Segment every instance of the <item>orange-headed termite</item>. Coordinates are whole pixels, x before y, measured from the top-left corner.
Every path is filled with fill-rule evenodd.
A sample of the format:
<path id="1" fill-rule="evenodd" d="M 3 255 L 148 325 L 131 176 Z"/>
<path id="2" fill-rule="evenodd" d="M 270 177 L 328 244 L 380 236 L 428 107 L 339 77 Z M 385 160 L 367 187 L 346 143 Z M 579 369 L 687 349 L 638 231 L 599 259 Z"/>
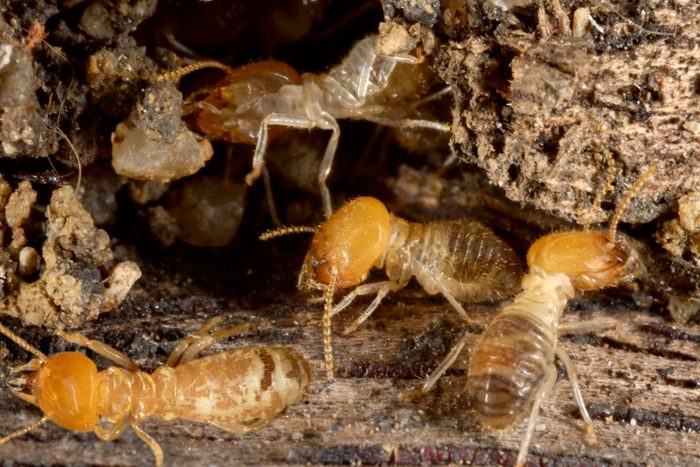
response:
<path id="1" fill-rule="evenodd" d="M 92 431 L 102 440 L 115 440 L 128 426 L 152 449 L 158 467 L 163 464 L 163 453 L 159 444 L 139 426 L 145 419 L 152 416 L 167 420 L 178 418 L 214 425 L 229 432 L 241 434 L 260 428 L 278 415 L 288 406 L 300 400 L 311 379 L 311 371 L 306 360 L 296 351 L 281 347 L 245 347 L 198 358 L 199 353 L 217 341 L 250 330 L 255 325 L 248 323 L 209 333 L 222 319 L 214 318 L 178 344 L 171 353 L 165 366 L 150 374 L 141 371 L 126 355 L 99 341 L 91 340 L 80 334 L 56 331 L 57 335 L 69 342 L 85 347 L 119 365 L 99 371 L 93 361 L 80 352 L 63 352 L 47 356 L 0 323 L 0 332 L 22 348 L 37 357 L 29 362 L 11 369 L 11 373 L 19 375 L 10 382 L 12 394 L 42 409 L 43 417 L 34 423 L 0 439 L 0 445 L 49 421 L 69 430 Z"/>
<path id="2" fill-rule="evenodd" d="M 315 232 L 299 276 L 298 285 L 300 289 L 319 289 L 325 291 L 324 323 L 324 353 L 328 378 L 333 378 L 333 368 L 330 341 L 330 318 L 349 305 L 357 296 L 375 294 L 374 300 L 345 332 L 352 331 L 369 317 L 388 293 L 404 288 L 413 276 L 428 294 L 443 294 L 457 312 L 467 321 L 471 321 L 459 301 L 492 301 L 501 300 L 514 294 L 518 289 L 518 282 L 522 274 L 520 261 L 514 251 L 488 228 L 478 222 L 462 220 L 442 221 L 423 223 L 409 222 L 390 213 L 382 202 L 373 197 L 360 197 L 344 205 L 318 228 L 291 227 L 274 230 L 262 235 L 262 239 L 295 232 Z M 373 267 L 384 268 L 389 280 L 362 285 Z M 332 301 L 336 289 L 356 287 L 333 308 Z"/>
<path id="3" fill-rule="evenodd" d="M 564 350 L 557 345 L 558 334 L 608 328 L 614 325 L 614 320 L 604 320 L 560 327 L 560 319 L 568 301 L 579 291 L 595 290 L 614 285 L 637 277 L 644 270 L 635 248 L 617 236 L 617 225 L 623 213 L 635 194 L 649 179 L 655 170 L 653 166 L 637 180 L 617 209 L 611 220 L 608 233 L 586 229 L 555 233 L 544 236 L 532 244 L 527 254 L 528 272 L 522 279 L 522 290 L 511 303 L 506 304 L 481 335 L 471 355 L 468 370 L 467 390 L 477 417 L 485 427 L 505 430 L 529 413 L 527 430 L 518 454 L 516 465 L 520 466 L 525 462 L 539 408 L 556 380 L 555 355 L 564 363 L 573 388 L 574 396 L 586 425 L 589 439 L 595 440 L 594 428 L 578 384 L 574 365 Z M 436 370 L 425 382 L 422 391 L 426 393 L 454 362 L 469 338 L 467 333 L 453 348 Z"/>

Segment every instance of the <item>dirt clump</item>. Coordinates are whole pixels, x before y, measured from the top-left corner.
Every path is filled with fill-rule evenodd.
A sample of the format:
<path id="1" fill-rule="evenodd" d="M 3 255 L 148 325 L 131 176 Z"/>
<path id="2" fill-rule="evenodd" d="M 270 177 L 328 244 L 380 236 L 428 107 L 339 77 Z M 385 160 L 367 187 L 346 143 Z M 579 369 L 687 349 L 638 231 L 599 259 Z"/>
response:
<path id="1" fill-rule="evenodd" d="M 76 327 L 106 311 L 112 310 L 122 301 L 141 273 L 137 265 L 129 260 L 114 264 L 108 233 L 95 227 L 92 218 L 79 202 L 71 185 L 53 190 L 48 206 L 38 206 L 36 193 L 29 182 L 21 182 L 14 193 L 8 183 L 0 178 L 0 212 L 2 247 L 0 251 L 0 274 L 2 278 L 2 300 L 0 304 L 0 313 L 20 318 L 24 324 L 64 327 Z M 39 238 L 42 234 L 40 211 L 45 213 L 45 233 L 43 243 Z"/>

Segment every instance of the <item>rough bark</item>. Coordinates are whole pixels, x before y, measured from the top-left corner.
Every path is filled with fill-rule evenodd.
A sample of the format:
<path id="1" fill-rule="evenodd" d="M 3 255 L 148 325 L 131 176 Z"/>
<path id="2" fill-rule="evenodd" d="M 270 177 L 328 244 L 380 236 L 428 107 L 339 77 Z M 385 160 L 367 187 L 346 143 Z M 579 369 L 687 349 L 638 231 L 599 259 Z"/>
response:
<path id="1" fill-rule="evenodd" d="M 503 188 L 507 196 L 525 206 L 533 206 L 584 224 L 593 198 L 605 180 L 605 164 L 599 156 L 610 155 L 617 167 L 613 194 L 606 199 L 609 203 L 592 214 L 595 222 L 605 221 L 642 171 L 655 164 L 657 171 L 653 179 L 636 197 L 622 219 L 627 222 L 648 222 L 670 208 L 681 195 L 700 187 L 700 5 L 693 1 L 599 2 L 588 7 L 593 22 L 579 38 L 572 35 L 570 23 L 579 3 L 555 0 L 503 11 L 487 2 L 470 1 L 461 9 L 448 6 L 443 12 L 443 31 L 451 40 L 436 54 L 441 75 L 456 91 L 454 146 L 463 161 L 473 163 L 485 170 L 492 184 Z"/>

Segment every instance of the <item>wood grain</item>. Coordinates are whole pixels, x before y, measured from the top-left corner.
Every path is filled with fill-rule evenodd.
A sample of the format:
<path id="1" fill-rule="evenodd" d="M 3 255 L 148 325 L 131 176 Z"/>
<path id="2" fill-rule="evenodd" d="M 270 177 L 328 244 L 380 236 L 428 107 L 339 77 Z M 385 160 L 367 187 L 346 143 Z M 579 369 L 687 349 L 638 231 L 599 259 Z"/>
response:
<path id="1" fill-rule="evenodd" d="M 280 344 L 296 348 L 310 359 L 316 378 L 303 401 L 258 432 L 239 437 L 210 426 L 179 421 L 168 423 L 150 419 L 143 427 L 162 444 L 168 465 L 396 463 L 409 464 L 442 463 L 470 463 L 476 465 L 511 465 L 526 427 L 524 421 L 505 433 L 483 431 L 472 416 L 464 392 L 466 362 L 473 339 L 458 362 L 431 393 L 419 398 L 404 400 L 401 393 L 416 387 L 463 331 L 454 312 L 438 298 L 425 298 L 419 289 L 409 289 L 392 296 L 368 323 L 350 336 L 334 336 L 338 378 L 333 384 L 324 380 L 320 329 L 312 322 L 319 318 L 319 308 L 295 294 L 259 309 L 226 310 L 229 304 L 204 296 L 184 298 L 180 310 L 164 310 L 162 304 L 133 301 L 125 308 L 84 329 L 87 335 L 104 340 L 134 356 L 138 364 L 151 369 L 161 363 L 178 338 L 197 327 L 209 315 L 222 313 L 231 321 L 260 320 L 263 327 L 250 336 L 215 346 L 214 351 L 234 345 Z M 530 454 L 528 465 L 700 465 L 700 358 L 698 325 L 672 326 L 655 314 L 626 310 L 603 311 L 598 304 L 586 304 L 585 311 L 568 311 L 564 320 L 567 324 L 611 315 L 620 322 L 619 329 L 593 335 L 563 337 L 560 343 L 574 359 L 601 445 L 588 446 L 568 381 L 561 373 L 553 393 L 543 405 Z M 50 424 L 0 447 L 0 456 L 4 461 L 31 464 L 151 465 L 153 460 L 150 450 L 130 431 L 114 442 L 100 442 L 92 433 L 69 432 Z M 7 433 L 38 418 L 41 414 L 4 390 L 0 394 L 0 433 Z M 497 306 L 475 306 L 467 308 L 478 319 L 486 322 L 497 310 Z M 51 352 L 63 349 L 63 344 L 55 337 L 33 340 Z M 340 315 L 335 328 L 349 324 L 361 305 Z M 23 329 L 19 331 L 29 339 L 38 339 L 44 332 Z M 18 361 L 21 353 L 12 348 L 6 363 Z"/>

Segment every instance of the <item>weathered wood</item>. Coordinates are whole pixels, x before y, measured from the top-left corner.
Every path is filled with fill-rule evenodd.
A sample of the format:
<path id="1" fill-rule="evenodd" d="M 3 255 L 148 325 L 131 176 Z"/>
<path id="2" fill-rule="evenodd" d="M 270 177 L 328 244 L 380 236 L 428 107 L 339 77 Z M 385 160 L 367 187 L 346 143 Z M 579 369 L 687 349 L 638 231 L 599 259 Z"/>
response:
<path id="1" fill-rule="evenodd" d="M 464 394 L 465 370 L 472 339 L 459 362 L 440 382 L 433 392 L 414 400 L 403 400 L 402 393 L 420 384 L 420 378 L 431 371 L 461 331 L 456 314 L 439 299 L 425 298 L 419 289 L 410 289 L 392 296 L 368 323 L 350 336 L 333 338 L 339 378 L 330 384 L 323 377 L 321 330 L 312 322 L 319 319 L 319 308 L 294 295 L 257 310 L 226 311 L 221 301 L 205 297 L 183 298 L 179 311 L 166 302 L 136 303 L 87 327 L 84 333 L 112 344 L 135 357 L 138 364 L 150 369 L 159 364 L 178 338 L 197 327 L 207 316 L 222 313 L 230 320 L 261 320 L 263 328 L 252 335 L 220 346 L 272 344 L 290 345 L 309 357 L 317 377 L 303 401 L 287 410 L 284 415 L 259 431 L 240 438 L 208 425 L 150 420 L 143 427 L 162 444 L 168 465 L 304 463 L 432 463 L 461 462 L 479 465 L 509 465 L 514 461 L 525 427 L 524 421 L 504 433 L 483 432 L 471 414 Z M 529 459 L 530 465 L 567 465 L 573 462 L 589 465 L 696 465 L 700 463 L 700 374 L 698 345 L 700 338 L 697 325 L 671 326 L 657 315 L 629 310 L 601 311 L 602 305 L 578 303 L 577 307 L 588 311 L 570 311 L 564 316 L 567 323 L 612 316 L 620 321 L 620 328 L 595 335 L 564 337 L 560 343 L 575 361 L 601 445 L 587 446 L 569 382 L 561 375 L 551 396 L 543 405 Z M 153 460 L 150 450 L 130 431 L 113 443 L 99 441 L 93 434 L 71 432 L 49 425 L 0 447 L 0 457 L 7 462 L 77 464 L 150 465 Z M 4 390 L 0 392 L 0 433 L 7 433 L 38 418 L 41 414 Z M 467 308 L 474 317 L 485 322 L 496 312 L 498 306 L 476 306 Z M 360 305 L 340 315 L 334 326 L 339 329 L 351 322 Z M 42 332 L 20 329 L 27 338 L 37 338 Z M 55 351 L 64 346 L 54 337 L 49 348 Z M 15 349 L 5 363 L 16 362 L 18 353 Z"/>

